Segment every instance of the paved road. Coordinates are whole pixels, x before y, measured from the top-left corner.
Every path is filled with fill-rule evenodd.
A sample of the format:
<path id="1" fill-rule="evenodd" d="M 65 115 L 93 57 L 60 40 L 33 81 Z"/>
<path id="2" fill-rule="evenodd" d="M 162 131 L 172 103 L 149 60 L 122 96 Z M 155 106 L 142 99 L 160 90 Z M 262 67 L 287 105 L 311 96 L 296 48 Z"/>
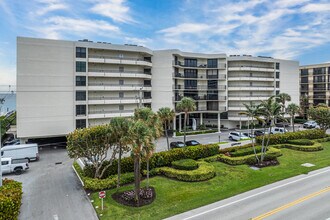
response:
<path id="1" fill-rule="evenodd" d="M 20 216 L 19 219 L 24 220 L 30 219 L 37 220 L 61 220 L 82 219 L 94 220 L 98 219 L 93 208 L 80 184 L 80 183 L 72 168 L 72 160 L 67 157 L 66 149 L 45 149 L 40 151 L 40 161 L 30 163 L 30 170 L 20 176 L 12 175 L 7 175 L 3 177 L 14 179 L 23 183 L 23 196 Z M 56 162 L 62 162 L 62 164 L 55 165 Z"/>
<path id="2" fill-rule="evenodd" d="M 193 220 L 202 219 L 214 220 L 219 219 L 223 220 L 272 219 L 283 219 L 292 220 L 296 219 L 303 220 L 325 220 L 330 219 L 330 166 L 310 173 L 307 175 L 301 175 L 259 188 L 212 204 L 174 216 L 168 220 L 191 219 Z"/>

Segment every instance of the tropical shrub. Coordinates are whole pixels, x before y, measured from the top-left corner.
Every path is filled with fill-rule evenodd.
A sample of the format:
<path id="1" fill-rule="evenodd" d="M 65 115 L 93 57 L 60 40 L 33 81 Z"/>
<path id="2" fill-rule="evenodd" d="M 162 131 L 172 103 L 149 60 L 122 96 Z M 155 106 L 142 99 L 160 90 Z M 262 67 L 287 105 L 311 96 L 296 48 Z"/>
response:
<path id="1" fill-rule="evenodd" d="M 243 156 L 247 155 L 254 154 L 254 149 L 251 147 L 247 148 L 237 149 L 236 151 L 232 151 L 230 152 L 230 156 L 235 157 Z M 260 153 L 261 151 L 261 146 L 256 146 L 255 149 L 257 153 Z"/>
<path id="2" fill-rule="evenodd" d="M 180 160 L 172 162 L 172 166 L 174 169 L 185 170 L 194 170 L 198 168 L 198 164 L 195 160 L 189 159 L 182 159 L 184 160 Z"/>
<path id="3" fill-rule="evenodd" d="M 299 145 L 310 146 L 314 144 L 314 141 L 313 141 L 306 139 L 299 139 L 295 140 L 290 140 L 287 142 L 288 144 Z"/>
<path id="4" fill-rule="evenodd" d="M 322 143 L 316 142 L 312 145 L 308 146 L 299 145 L 287 144 L 272 145 L 274 146 L 271 146 L 278 149 L 283 148 L 287 148 L 293 150 L 309 152 L 324 150 L 321 144 Z"/>
<path id="5" fill-rule="evenodd" d="M 14 220 L 18 219 L 18 215 L 19 215 L 22 197 L 23 192 L 22 191 L 22 184 L 19 182 L 13 180 L 5 179 L 3 181 L 3 185 L 0 189 L 0 220 Z"/>
<path id="6" fill-rule="evenodd" d="M 187 132 L 186 135 L 191 135 L 204 134 L 215 133 L 219 131 L 216 129 L 212 129 L 210 130 L 205 130 L 195 131 Z M 176 134 L 176 136 L 184 136 L 184 132 L 181 132 L 177 131 Z"/>

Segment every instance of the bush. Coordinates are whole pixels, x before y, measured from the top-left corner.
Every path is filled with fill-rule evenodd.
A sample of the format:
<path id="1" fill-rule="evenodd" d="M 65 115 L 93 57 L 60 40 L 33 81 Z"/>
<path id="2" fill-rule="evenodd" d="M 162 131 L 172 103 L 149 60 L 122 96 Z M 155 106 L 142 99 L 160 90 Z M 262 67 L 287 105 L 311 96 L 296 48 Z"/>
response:
<path id="1" fill-rule="evenodd" d="M 251 148 L 252 146 L 252 144 L 244 144 L 246 145 L 236 146 L 230 147 L 222 149 L 219 150 L 219 153 L 224 153 L 222 154 L 229 152 L 234 152 L 241 149 Z"/>
<path id="2" fill-rule="evenodd" d="M 185 170 L 194 170 L 198 168 L 198 164 L 195 160 L 189 159 L 182 159 L 184 160 L 180 160 L 172 162 L 172 166 L 174 169 Z"/>
<path id="3" fill-rule="evenodd" d="M 274 147 L 278 149 L 283 148 L 287 148 L 293 150 L 309 152 L 318 151 L 323 150 L 323 148 L 321 144 L 322 143 L 315 142 L 313 145 L 309 146 L 296 145 L 290 144 L 283 144 L 275 145 L 271 146 Z"/>
<path id="4" fill-rule="evenodd" d="M 274 134 L 270 135 L 269 145 L 279 144 L 283 144 L 288 142 L 289 140 L 302 139 L 317 139 L 326 137 L 326 135 L 324 131 L 319 129 L 313 129 L 309 130 L 306 130 L 294 132 L 289 132 L 282 134 Z M 258 136 L 255 141 L 259 144 L 263 143 L 262 142 L 262 136 Z M 266 142 L 268 134 L 265 138 Z"/>
<path id="5" fill-rule="evenodd" d="M 324 142 L 329 142 L 330 141 L 330 137 L 324 137 L 326 138 L 315 139 L 312 141 L 321 143 Z"/>
<path id="6" fill-rule="evenodd" d="M 193 170 L 179 170 L 169 167 L 165 167 L 157 168 L 155 169 L 159 172 L 158 173 L 171 178 L 175 178 L 182 181 L 191 182 L 195 182 L 207 180 L 212 178 L 216 175 L 215 172 L 214 166 L 212 164 L 202 161 L 199 162 L 197 162 L 199 166 L 197 169 Z"/>
<path id="7" fill-rule="evenodd" d="M 13 180 L 5 179 L 3 181 L 3 185 L 0 189 L 0 220 L 14 220 L 18 219 L 18 217 L 20 210 L 22 195 L 22 184 L 19 182 Z"/>
<path id="8" fill-rule="evenodd" d="M 239 149 L 238 150 L 230 152 L 230 155 L 233 157 L 243 156 L 247 155 L 254 154 L 254 149 L 251 147 L 247 148 Z M 255 147 L 256 153 L 260 153 L 261 151 L 261 146 L 257 146 Z"/>
<path id="9" fill-rule="evenodd" d="M 296 140 L 290 140 L 289 139 L 288 144 L 299 145 L 310 146 L 314 144 L 314 141 L 313 141 L 306 139 L 300 139 Z"/>
<path id="10" fill-rule="evenodd" d="M 307 120 L 302 118 L 295 118 L 294 121 L 294 123 L 302 124 L 306 122 L 307 122 Z"/>
<path id="11" fill-rule="evenodd" d="M 73 166 L 84 183 L 84 188 L 88 190 L 96 191 L 114 188 L 117 186 L 117 180 L 118 176 L 116 175 L 109 176 L 108 178 L 102 179 L 98 179 L 85 176 L 84 173 L 78 164 L 79 163 L 74 162 Z M 134 182 L 134 173 L 123 173 L 122 175 L 121 173 L 120 185 L 122 185 Z"/>
<path id="12" fill-rule="evenodd" d="M 215 133 L 219 131 L 216 129 L 211 129 L 213 130 L 208 130 L 196 131 L 186 132 L 186 135 L 193 135 L 202 134 Z M 178 132 L 177 130 L 176 135 L 177 136 L 184 136 L 184 132 Z"/>
<path id="13" fill-rule="evenodd" d="M 215 155 L 219 153 L 219 148 L 218 144 L 209 144 L 207 145 L 203 145 L 193 146 L 182 148 L 177 148 L 162 152 L 154 153 L 152 157 L 150 158 L 149 162 L 150 170 L 154 168 L 159 167 L 170 166 L 173 161 L 184 159 L 191 159 L 195 160 L 208 157 Z M 134 170 L 134 162 L 132 157 L 128 157 L 126 158 L 122 158 L 121 163 L 121 167 L 122 173 L 133 172 Z M 104 178 L 117 174 L 117 160 L 114 160 L 113 163 L 106 171 Z M 92 178 L 94 171 L 93 167 L 89 166 L 85 166 L 84 173 L 87 176 Z M 146 161 L 143 157 L 141 164 L 141 168 L 145 170 L 146 168 Z M 105 166 L 109 163 L 105 162 L 104 165 Z"/>

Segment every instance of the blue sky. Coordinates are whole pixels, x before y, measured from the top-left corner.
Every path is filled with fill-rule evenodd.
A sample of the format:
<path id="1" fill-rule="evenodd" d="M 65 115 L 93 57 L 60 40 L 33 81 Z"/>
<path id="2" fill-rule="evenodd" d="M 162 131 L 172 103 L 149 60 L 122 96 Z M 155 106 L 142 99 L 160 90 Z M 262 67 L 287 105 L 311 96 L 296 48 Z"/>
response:
<path id="1" fill-rule="evenodd" d="M 73 1 L 67 0 L 0 0 L 0 23 L 1 27 L 0 42 L 0 85 L 9 84 L 16 85 L 16 36 L 23 36 L 56 39 L 77 40 L 87 38 L 94 41 L 104 41 L 121 44 L 128 43 L 143 45 L 153 49 L 164 49 L 177 48 L 185 51 L 215 53 L 263 55 L 279 58 L 300 60 L 300 64 L 322 63 L 330 61 L 330 0 L 324 0 L 315 1 L 309 0 L 221 0 L 217 1 L 195 0 L 88 0 Z"/>

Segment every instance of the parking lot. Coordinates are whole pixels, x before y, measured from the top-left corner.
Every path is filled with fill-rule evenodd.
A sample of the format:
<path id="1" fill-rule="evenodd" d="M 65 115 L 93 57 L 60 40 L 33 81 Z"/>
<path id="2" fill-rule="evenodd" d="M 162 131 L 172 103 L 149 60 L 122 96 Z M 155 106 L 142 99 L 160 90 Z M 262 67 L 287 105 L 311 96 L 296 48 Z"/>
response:
<path id="1" fill-rule="evenodd" d="M 20 217 L 18 218 L 24 220 L 28 219 L 39 220 L 52 219 L 56 220 L 67 219 L 86 219 L 91 220 L 98 219 L 92 206 L 71 166 L 73 161 L 73 160 L 67 157 L 66 149 L 60 148 L 56 149 L 52 148 L 39 150 L 40 156 L 40 160 L 29 164 L 30 168 L 28 171 L 19 176 L 12 174 L 2 176 L 5 178 L 13 179 L 23 183 L 23 196 Z"/>

